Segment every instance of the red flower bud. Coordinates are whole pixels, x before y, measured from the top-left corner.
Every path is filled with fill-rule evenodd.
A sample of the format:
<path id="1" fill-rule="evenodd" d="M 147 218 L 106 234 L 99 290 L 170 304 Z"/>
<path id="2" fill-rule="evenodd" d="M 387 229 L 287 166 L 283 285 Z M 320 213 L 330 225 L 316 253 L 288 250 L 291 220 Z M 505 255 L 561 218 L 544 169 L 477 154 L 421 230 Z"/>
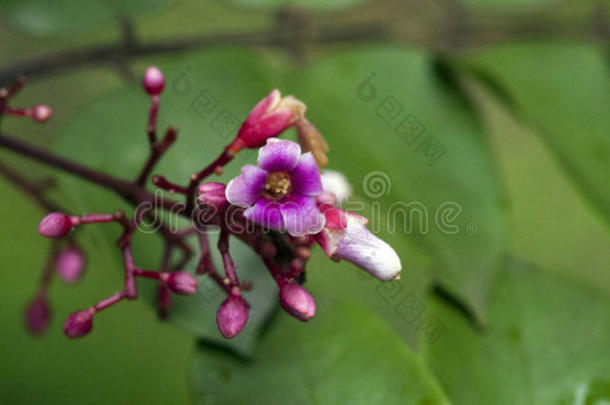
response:
<path id="1" fill-rule="evenodd" d="M 93 325 L 92 320 L 94 313 L 93 309 L 87 309 L 74 312 L 69 316 L 64 324 L 63 330 L 67 337 L 72 338 L 78 338 L 87 335 L 91 330 Z"/>
<path id="2" fill-rule="evenodd" d="M 289 314 L 302 321 L 307 321 L 315 316 L 316 310 L 316 304 L 311 294 L 298 284 L 290 283 L 286 283 L 280 287 L 280 304 Z"/>
<path id="3" fill-rule="evenodd" d="M 252 109 L 248 117 L 242 125 L 237 136 L 230 146 L 230 152 L 235 153 L 244 148 L 258 148 L 264 146 L 268 138 L 275 137 L 288 128 L 294 125 L 297 120 L 303 118 L 306 108 L 305 104 L 292 96 L 281 97 L 279 90 L 275 89 Z"/>
<path id="4" fill-rule="evenodd" d="M 29 332 L 34 335 L 40 335 L 47 331 L 51 315 L 51 310 L 47 299 L 43 296 L 38 296 L 32 300 L 26 308 L 25 319 L 26 326 Z"/>
<path id="5" fill-rule="evenodd" d="M 248 305 L 244 299 L 238 294 L 231 294 L 221 305 L 217 313 L 217 324 L 222 335 L 227 338 L 231 338 L 239 334 L 246 324 L 248 319 L 249 311 Z"/>
<path id="6" fill-rule="evenodd" d="M 53 112 L 51 108 L 47 105 L 43 104 L 39 104 L 41 105 L 37 105 L 32 108 L 32 118 L 35 122 L 42 123 L 46 121 L 51 118 Z"/>
<path id="7" fill-rule="evenodd" d="M 197 196 L 199 203 L 212 207 L 218 210 L 222 210 L 229 204 L 226 198 L 225 193 L 226 185 L 222 183 L 212 182 L 208 182 L 200 185 L 197 192 Z"/>
<path id="8" fill-rule="evenodd" d="M 167 281 L 167 286 L 175 293 L 183 295 L 191 295 L 197 293 L 197 282 L 193 276 L 187 272 L 183 271 L 169 273 Z"/>
<path id="9" fill-rule="evenodd" d="M 155 66 L 149 66 L 145 72 L 143 77 L 142 82 L 143 87 L 148 94 L 152 96 L 158 95 L 163 91 L 165 83 L 163 75 L 159 68 Z"/>
<path id="10" fill-rule="evenodd" d="M 65 283 L 75 283 L 81 276 L 85 267 L 86 259 L 83 252 L 79 249 L 73 246 L 70 246 L 60 252 L 56 259 L 56 265 L 59 276 Z"/>
<path id="11" fill-rule="evenodd" d="M 63 213 L 57 212 L 53 212 L 44 217 L 38 227 L 38 232 L 43 236 L 50 238 L 60 238 L 64 236 L 69 232 L 72 227 L 72 222 L 70 217 Z"/>

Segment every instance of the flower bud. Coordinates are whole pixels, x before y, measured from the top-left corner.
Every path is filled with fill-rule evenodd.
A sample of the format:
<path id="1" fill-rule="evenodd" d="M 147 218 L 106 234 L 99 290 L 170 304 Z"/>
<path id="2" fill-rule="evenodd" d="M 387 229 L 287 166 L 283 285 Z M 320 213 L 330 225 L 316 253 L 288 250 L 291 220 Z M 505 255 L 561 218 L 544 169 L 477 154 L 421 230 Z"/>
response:
<path id="1" fill-rule="evenodd" d="M 286 283 L 280 287 L 280 303 L 286 312 L 298 319 L 305 322 L 314 317 L 316 312 L 316 305 L 314 300 L 310 293 L 298 284 L 292 283 Z"/>
<path id="2" fill-rule="evenodd" d="M 197 282 L 193 276 L 189 273 L 184 271 L 178 271 L 170 273 L 166 282 L 168 287 L 175 293 L 183 295 L 191 295 L 197 293 Z"/>
<path id="3" fill-rule="evenodd" d="M 246 324 L 248 319 L 249 311 L 248 305 L 244 299 L 238 294 L 232 293 L 221 305 L 217 313 L 217 325 L 222 335 L 227 338 L 231 338 L 239 334 Z"/>
<path id="4" fill-rule="evenodd" d="M 92 320 L 94 313 L 93 309 L 87 309 L 74 312 L 69 316 L 64 324 L 63 330 L 67 337 L 72 338 L 78 338 L 87 335 L 91 330 L 93 325 Z"/>
<path id="5" fill-rule="evenodd" d="M 230 146 L 230 152 L 235 153 L 244 148 L 258 148 L 264 146 L 268 138 L 275 137 L 288 128 L 294 125 L 297 120 L 303 119 L 306 108 L 304 103 L 292 96 L 281 97 L 279 90 L 275 89 L 252 109 L 248 117 L 241 126 L 237 136 Z"/>
<path id="6" fill-rule="evenodd" d="M 43 296 L 38 296 L 32 300 L 26 308 L 25 319 L 26 326 L 29 332 L 34 335 L 40 335 L 47 331 L 51 315 L 51 310 L 47 299 Z"/>
<path id="7" fill-rule="evenodd" d="M 142 82 L 143 87 L 148 94 L 152 96 L 158 95 L 163 91 L 165 83 L 163 75 L 160 69 L 155 66 L 149 66 L 145 72 L 143 77 Z"/>
<path id="8" fill-rule="evenodd" d="M 211 208 L 216 208 L 214 209 L 220 210 L 224 209 L 229 204 L 226 198 L 225 193 L 226 185 L 222 183 L 212 182 L 208 182 L 200 185 L 197 192 L 197 198 L 200 204 L 204 204 Z"/>
<path id="9" fill-rule="evenodd" d="M 58 254 L 56 261 L 56 267 L 61 280 L 67 283 L 75 283 L 81 276 L 85 267 L 86 259 L 83 252 L 79 249 L 73 246 L 69 246 Z"/>
<path id="10" fill-rule="evenodd" d="M 42 123 L 50 119 L 52 115 L 53 111 L 52 110 L 49 106 L 44 104 L 39 104 L 41 105 L 37 105 L 32 108 L 32 113 L 31 117 L 35 122 Z"/>
<path id="11" fill-rule="evenodd" d="M 388 281 L 398 279 L 401 268 L 401 263 L 399 257 L 391 246 L 371 233 L 365 226 L 367 221 L 364 217 L 332 207 L 325 206 L 323 210 L 326 220 L 326 227 L 314 237 L 328 256 L 335 260 L 346 260 L 360 267 L 375 277 L 383 281 Z"/>
<path id="12" fill-rule="evenodd" d="M 59 212 L 53 212 L 44 217 L 38 227 L 38 232 L 43 236 L 50 238 L 60 238 L 64 236 L 69 232 L 72 227 L 72 222 L 70 217 L 63 213 Z"/>

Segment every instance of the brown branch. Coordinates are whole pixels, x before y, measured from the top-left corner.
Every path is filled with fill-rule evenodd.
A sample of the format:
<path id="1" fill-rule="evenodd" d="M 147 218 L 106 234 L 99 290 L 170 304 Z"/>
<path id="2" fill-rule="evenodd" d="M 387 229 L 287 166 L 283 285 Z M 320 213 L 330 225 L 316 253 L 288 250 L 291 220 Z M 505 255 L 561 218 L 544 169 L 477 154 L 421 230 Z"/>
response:
<path id="1" fill-rule="evenodd" d="M 28 77 L 42 77 L 55 73 L 62 72 L 93 65 L 114 64 L 126 59 L 144 57 L 152 55 L 178 53 L 193 49 L 209 46 L 227 45 L 244 46 L 276 46 L 281 45 L 284 34 L 275 30 L 191 36 L 167 40 L 153 41 L 143 43 L 135 42 L 126 47 L 124 41 L 96 46 L 89 46 L 50 53 L 19 62 L 0 70 L 0 84 L 9 82 L 19 75 L 24 75 Z M 372 40 L 385 38 L 385 27 L 376 26 L 372 27 L 346 27 L 342 29 L 335 27 L 325 28 L 315 42 L 320 43 L 335 43 L 357 41 L 367 39 Z"/>
<path id="2" fill-rule="evenodd" d="M 0 175 L 6 178 L 7 180 L 30 196 L 43 210 L 49 212 L 58 210 L 58 206 L 47 199 L 44 194 L 44 188 L 41 189 L 39 184 L 22 176 L 12 168 L 4 163 L 0 162 Z"/>
<path id="3" fill-rule="evenodd" d="M 478 13 L 474 10 L 464 9 L 457 16 L 448 9 L 443 19 L 426 24 L 395 10 L 397 5 L 390 0 L 383 0 L 369 6 L 340 15 L 328 17 L 304 18 L 301 25 L 279 23 L 270 29 L 244 32 L 203 34 L 143 42 L 138 40 L 131 24 L 125 21 L 121 26 L 122 38 L 117 42 L 57 51 L 45 54 L 7 66 L 0 70 L 0 84 L 9 82 L 19 75 L 31 77 L 42 77 L 55 73 L 92 66 L 124 64 L 131 59 L 154 55 L 178 53 L 194 49 L 212 46 L 260 46 L 285 48 L 289 51 L 294 51 L 295 41 L 301 51 L 308 45 L 321 45 L 373 41 L 388 41 L 418 45 L 441 51 L 453 51 L 517 40 L 555 37 L 606 42 L 610 39 L 610 27 L 606 9 L 593 11 L 591 19 L 583 18 L 576 21 L 569 20 L 559 10 L 549 9 L 526 15 L 521 12 L 497 13 Z M 391 11 L 375 17 L 371 7 L 376 11 L 386 9 Z"/>

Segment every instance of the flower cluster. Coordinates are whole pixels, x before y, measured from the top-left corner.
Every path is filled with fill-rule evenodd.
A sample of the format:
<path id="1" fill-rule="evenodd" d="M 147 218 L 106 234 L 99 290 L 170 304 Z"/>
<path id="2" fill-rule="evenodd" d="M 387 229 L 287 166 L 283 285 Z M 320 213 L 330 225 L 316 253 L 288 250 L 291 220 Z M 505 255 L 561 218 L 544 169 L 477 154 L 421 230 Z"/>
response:
<path id="1" fill-rule="evenodd" d="M 69 283 L 76 282 L 82 275 L 86 260 L 83 251 L 74 241 L 73 229 L 88 224 L 117 223 L 123 228 L 118 244 L 124 262 L 125 282 L 121 290 L 91 306 L 70 315 L 64 325 L 64 333 L 71 338 L 82 337 L 92 331 L 94 315 L 122 301 L 136 299 L 138 295 L 137 278 L 155 280 L 159 285 L 158 302 L 159 314 L 166 318 L 171 312 L 172 294 L 193 295 L 197 290 L 197 276 L 209 277 L 227 294 L 216 315 L 219 332 L 229 339 L 240 333 L 248 322 L 249 306 L 241 292 L 254 287 L 248 280 L 240 281 L 230 248 L 230 238 L 239 238 L 255 251 L 277 284 L 280 305 L 289 314 L 301 321 L 307 321 L 316 315 L 315 299 L 300 283 L 312 250 L 317 243 L 330 259 L 350 261 L 383 282 L 399 278 L 401 264 L 395 250 L 367 230 L 367 218 L 341 209 L 338 205 L 348 198 L 351 190 L 344 176 L 337 172 L 321 169 L 328 164 L 328 145 L 319 131 L 306 117 L 306 104 L 292 96 L 282 97 L 278 90 L 274 90 L 254 107 L 240 128 L 235 138 L 213 162 L 191 176 L 186 185 L 175 183 L 158 174 L 151 176 L 156 164 L 177 138 L 177 130 L 170 126 L 161 140 L 157 138 L 157 117 L 165 81 L 159 68 L 151 67 L 145 71 L 142 84 L 151 101 L 146 131 L 149 140 L 150 156 L 135 180 L 110 179 L 106 174 L 103 181 L 115 186 L 115 191 L 133 203 L 152 202 L 146 186 L 148 180 L 173 196 L 183 196 L 184 202 L 168 199 L 154 209 L 171 209 L 177 206 L 185 208 L 183 215 L 200 220 L 174 233 L 151 210 L 130 218 L 122 212 L 73 216 L 55 210 L 44 217 L 38 228 L 39 234 L 54 240 L 68 240 L 65 247 L 54 252 L 52 266 L 61 279 Z M 159 234 L 166 243 L 163 257 L 158 270 L 143 270 L 135 264 L 131 250 L 131 241 L 143 216 L 159 223 Z M 239 175 L 226 184 L 204 180 L 211 175 L 221 172 L 237 153 L 246 148 L 258 149 L 258 164 L 243 166 Z M 40 333 L 47 328 L 51 312 L 45 294 L 37 294 L 26 311 L 26 322 L 31 332 Z M 216 269 L 207 235 L 210 229 L 219 229 L 218 251 L 222 261 L 223 272 Z M 278 139 L 291 126 L 297 130 L 298 142 Z M 195 275 L 182 270 L 193 260 L 197 260 Z M 197 238 L 199 251 L 195 253 L 187 240 Z M 183 254 L 176 260 L 175 250 Z"/>

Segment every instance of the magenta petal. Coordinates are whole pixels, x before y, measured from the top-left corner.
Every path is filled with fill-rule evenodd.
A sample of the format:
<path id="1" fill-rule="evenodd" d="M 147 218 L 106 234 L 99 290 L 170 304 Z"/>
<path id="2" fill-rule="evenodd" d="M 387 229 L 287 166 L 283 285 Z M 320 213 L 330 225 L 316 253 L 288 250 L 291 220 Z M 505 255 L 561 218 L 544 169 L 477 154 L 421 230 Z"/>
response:
<path id="1" fill-rule="evenodd" d="M 241 175 L 233 179 L 228 185 L 225 192 L 227 200 L 233 204 L 245 207 L 252 205 L 260 195 L 267 178 L 267 172 L 253 165 L 247 165 L 241 168 Z"/>
<path id="2" fill-rule="evenodd" d="M 279 90 L 275 89 L 257 104 L 251 111 L 248 117 L 248 121 L 253 121 L 258 120 L 270 109 L 276 104 L 278 103 L 281 98 L 281 94 L 280 94 Z"/>
<path id="3" fill-rule="evenodd" d="M 311 152 L 307 152 L 301 156 L 297 165 L 290 173 L 293 189 L 299 194 L 311 196 L 315 196 L 321 194 L 323 190 L 320 176 L 317 164 Z"/>
<path id="4" fill-rule="evenodd" d="M 274 138 L 267 139 L 266 145 L 259 150 L 258 165 L 261 168 L 270 172 L 279 171 L 290 171 L 294 169 L 298 162 L 301 153 L 301 149 L 298 143 L 286 140 L 281 140 Z"/>
<path id="5" fill-rule="evenodd" d="M 309 234 L 315 234 L 321 231 L 325 224 L 325 217 L 320 212 L 313 197 L 294 194 L 282 199 L 280 207 L 285 229 L 290 235 L 299 236 Z"/>
<path id="6" fill-rule="evenodd" d="M 280 204 L 276 201 L 259 198 L 253 206 L 245 210 L 243 214 L 245 218 L 266 228 L 267 228 L 279 231 L 284 231 L 284 226 L 280 209 Z"/>

